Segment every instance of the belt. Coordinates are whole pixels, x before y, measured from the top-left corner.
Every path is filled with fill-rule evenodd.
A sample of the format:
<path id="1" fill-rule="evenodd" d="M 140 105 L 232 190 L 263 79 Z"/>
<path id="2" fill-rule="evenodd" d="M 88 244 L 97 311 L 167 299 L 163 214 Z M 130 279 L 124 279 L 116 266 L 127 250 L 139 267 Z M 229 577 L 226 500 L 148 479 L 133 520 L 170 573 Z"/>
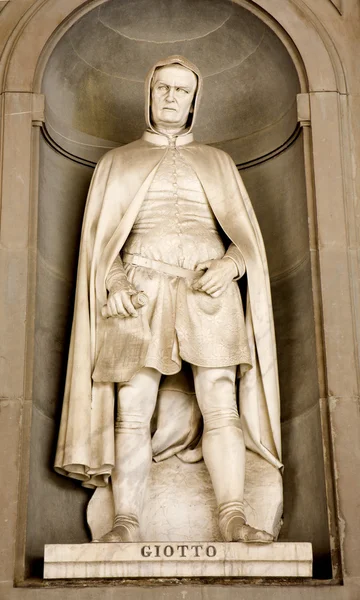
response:
<path id="1" fill-rule="evenodd" d="M 124 252 L 126 253 L 122 253 L 122 258 L 123 262 L 128 264 L 142 267 L 150 269 L 164 273 L 171 276 L 179 277 L 190 280 L 195 280 L 199 278 L 203 273 L 202 271 L 196 271 L 189 269 L 187 269 L 159 261 L 143 257 L 144 256 L 131 254 Z"/>

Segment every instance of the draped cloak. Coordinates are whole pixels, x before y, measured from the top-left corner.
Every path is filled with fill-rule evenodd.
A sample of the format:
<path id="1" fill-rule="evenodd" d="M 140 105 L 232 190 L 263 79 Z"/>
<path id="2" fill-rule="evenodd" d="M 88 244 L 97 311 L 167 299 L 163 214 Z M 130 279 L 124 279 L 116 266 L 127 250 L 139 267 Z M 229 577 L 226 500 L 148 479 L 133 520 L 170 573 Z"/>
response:
<path id="1" fill-rule="evenodd" d="M 55 465 L 56 472 L 81 480 L 84 487 L 106 486 L 114 464 L 114 410 L 115 382 L 95 382 L 92 377 L 95 365 L 106 334 L 106 321 L 100 311 L 107 301 L 106 277 L 112 264 L 128 237 L 153 178 L 167 150 L 166 146 L 150 143 L 151 136 L 145 136 L 139 140 L 108 152 L 98 163 L 91 184 L 84 216 L 80 247 L 73 321 L 64 398 Z M 181 146 L 182 155 L 197 175 L 219 225 L 228 238 L 240 250 L 246 266 L 247 278 L 246 325 L 253 367 L 241 376 L 238 387 L 240 414 L 246 447 L 257 453 L 273 465 L 281 469 L 280 408 L 276 349 L 268 269 L 263 241 L 252 206 L 238 171 L 231 158 L 223 151 L 193 141 Z M 176 402 L 181 410 L 191 406 L 189 390 L 177 382 L 174 386 L 166 383 L 159 393 L 157 412 L 157 427 L 153 436 L 153 454 L 156 461 L 175 454 L 190 462 L 202 458 L 198 448 L 187 450 L 197 436 L 187 430 L 180 434 L 176 429 Z M 149 128 L 153 130 L 149 115 L 149 92 L 151 79 L 155 68 L 167 64 L 179 63 L 190 68 L 200 77 L 197 70 L 182 57 L 173 57 L 156 65 L 148 77 L 146 115 Z M 131 319 L 115 319 L 120 332 L 122 323 Z M 169 393 L 173 399 L 169 405 Z"/>

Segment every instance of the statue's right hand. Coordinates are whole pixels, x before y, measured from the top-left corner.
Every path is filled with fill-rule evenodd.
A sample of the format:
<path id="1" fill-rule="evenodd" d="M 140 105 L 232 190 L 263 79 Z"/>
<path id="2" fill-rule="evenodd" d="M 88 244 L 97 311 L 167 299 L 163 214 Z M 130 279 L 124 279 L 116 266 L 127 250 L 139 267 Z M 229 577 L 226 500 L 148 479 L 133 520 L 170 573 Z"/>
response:
<path id="1" fill-rule="evenodd" d="M 102 312 L 102 316 L 106 318 L 109 317 L 115 317 L 119 316 L 124 318 L 131 317 L 138 318 L 138 313 L 132 302 L 131 297 L 134 292 L 127 290 L 123 290 L 122 291 L 118 291 L 109 294 L 107 304 L 103 307 Z"/>

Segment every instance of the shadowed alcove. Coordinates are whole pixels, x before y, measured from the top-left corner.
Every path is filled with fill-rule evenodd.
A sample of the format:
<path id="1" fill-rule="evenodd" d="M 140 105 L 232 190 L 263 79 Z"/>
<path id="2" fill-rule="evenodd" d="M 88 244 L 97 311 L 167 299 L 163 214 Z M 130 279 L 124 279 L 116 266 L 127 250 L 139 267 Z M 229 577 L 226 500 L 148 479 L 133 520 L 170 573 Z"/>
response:
<path id="1" fill-rule="evenodd" d="M 37 297 L 32 435 L 27 538 L 28 573 L 38 575 L 45 543 L 76 543 L 90 540 L 84 517 L 89 494 L 77 484 L 56 474 L 52 467 L 62 401 L 81 226 L 87 191 L 95 163 L 107 150 L 139 138 L 144 128 L 143 91 L 146 72 L 156 61 L 169 55 L 182 54 L 198 66 L 204 77 L 204 94 L 195 131 L 196 140 L 221 148 L 230 154 L 236 163 L 247 187 L 262 230 L 270 268 L 280 375 L 284 477 L 284 524 L 280 534 L 281 541 L 312 541 L 314 552 L 314 575 L 320 578 L 330 578 L 331 574 L 318 387 L 302 133 L 297 124 L 296 97 L 300 90 L 296 69 L 285 47 L 269 27 L 247 10 L 227 0 L 111 0 L 85 14 L 63 37 L 49 58 L 43 81 L 46 115 L 40 147 L 40 184 L 38 230 Z"/>

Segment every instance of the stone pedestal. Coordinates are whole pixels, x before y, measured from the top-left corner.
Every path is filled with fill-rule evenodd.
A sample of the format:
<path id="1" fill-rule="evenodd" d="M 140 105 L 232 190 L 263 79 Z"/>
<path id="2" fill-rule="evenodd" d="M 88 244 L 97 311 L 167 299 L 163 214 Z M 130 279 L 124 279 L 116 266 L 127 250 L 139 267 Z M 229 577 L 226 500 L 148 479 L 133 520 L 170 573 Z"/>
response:
<path id="1" fill-rule="evenodd" d="M 208 577 L 312 577 L 312 548 L 310 543 L 276 543 L 263 545 L 259 544 L 195 542 L 189 542 L 153 543 L 155 542 L 64 545 L 45 545 L 44 579 L 99 578 Z"/>

